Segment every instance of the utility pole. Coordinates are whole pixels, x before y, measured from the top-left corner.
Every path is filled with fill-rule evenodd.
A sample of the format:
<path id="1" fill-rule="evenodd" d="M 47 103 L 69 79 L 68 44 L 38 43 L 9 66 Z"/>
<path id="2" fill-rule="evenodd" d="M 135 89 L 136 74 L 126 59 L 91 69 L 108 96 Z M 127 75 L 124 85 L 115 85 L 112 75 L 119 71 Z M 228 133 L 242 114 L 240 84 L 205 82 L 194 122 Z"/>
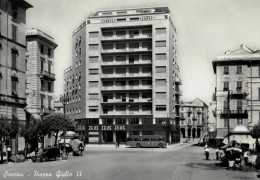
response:
<path id="1" fill-rule="evenodd" d="M 66 117 L 65 111 L 66 103 L 67 103 L 69 99 L 68 96 L 67 97 L 65 93 L 62 97 L 62 95 L 60 96 L 60 100 L 63 105 L 63 107 L 64 113 L 63 111 L 64 115 L 64 120 L 66 118 L 65 115 Z M 66 152 L 65 139 L 66 130 L 64 127 L 63 133 L 64 141 L 63 145 L 62 160 L 67 160 Z"/>
<path id="2" fill-rule="evenodd" d="M 230 135 L 229 137 L 230 131 L 230 116 L 229 118 L 230 114 L 230 90 L 228 90 L 227 103 L 228 108 L 227 113 L 228 127 L 228 145 L 230 142 Z"/>

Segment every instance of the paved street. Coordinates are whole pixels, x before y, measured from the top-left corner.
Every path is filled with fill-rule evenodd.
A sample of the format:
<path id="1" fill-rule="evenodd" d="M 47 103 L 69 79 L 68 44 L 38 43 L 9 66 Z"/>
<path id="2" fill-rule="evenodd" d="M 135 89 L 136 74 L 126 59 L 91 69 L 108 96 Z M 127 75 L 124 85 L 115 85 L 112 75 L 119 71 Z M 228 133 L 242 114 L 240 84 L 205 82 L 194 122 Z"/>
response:
<path id="1" fill-rule="evenodd" d="M 171 180 L 212 180 L 249 179 L 257 179 L 256 174 L 253 169 L 243 169 L 243 171 L 239 171 L 227 170 L 226 168 L 218 166 L 218 161 L 215 161 L 214 150 L 211 151 L 210 158 L 212 160 L 206 161 L 203 151 L 203 147 L 194 146 L 190 146 L 190 144 L 177 144 L 179 145 L 170 146 L 165 149 L 151 148 L 140 149 L 132 148 L 126 148 L 122 145 L 118 150 L 112 145 L 91 145 L 87 146 L 83 157 L 71 157 L 66 161 L 52 161 L 44 163 L 33 163 L 29 161 L 23 163 L 15 164 L 12 163 L 1 165 L 0 175 L 0 179 L 60 179 L 66 179 L 70 180 L 77 179 L 100 180 Z M 24 177 L 7 177 L 5 178 L 6 172 L 13 173 L 18 173 Z M 57 177 L 60 171 L 64 173 L 67 171 L 66 177 Z M 41 177 L 42 173 L 51 177 Z"/>

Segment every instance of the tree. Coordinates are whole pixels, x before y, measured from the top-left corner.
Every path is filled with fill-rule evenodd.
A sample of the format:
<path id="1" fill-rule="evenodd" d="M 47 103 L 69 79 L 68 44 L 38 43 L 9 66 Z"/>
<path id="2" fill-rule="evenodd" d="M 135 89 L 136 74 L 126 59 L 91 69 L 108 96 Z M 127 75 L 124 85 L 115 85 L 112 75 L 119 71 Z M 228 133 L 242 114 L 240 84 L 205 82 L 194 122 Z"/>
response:
<path id="1" fill-rule="evenodd" d="M 25 123 L 27 124 L 22 124 L 21 123 L 19 132 L 20 136 L 24 137 L 25 141 L 25 157 L 27 157 L 28 149 L 28 148 L 29 143 L 32 147 L 33 145 L 33 144 L 37 143 L 38 138 L 41 131 L 42 131 L 40 127 L 40 121 L 38 121 L 32 117 L 31 117 L 29 122 Z"/>
<path id="2" fill-rule="evenodd" d="M 1 145 L 1 162 L 3 162 L 3 153 L 2 155 L 4 144 L 2 144 L 6 142 L 11 139 L 9 138 L 15 137 L 18 132 L 19 127 L 18 118 L 16 116 L 12 116 L 12 118 L 6 117 L 8 116 L 0 115 L 0 137 L 2 142 Z"/>
<path id="3" fill-rule="evenodd" d="M 252 133 L 252 136 L 255 138 L 260 138 L 260 124 L 256 125 L 253 127 Z"/>
<path id="4" fill-rule="evenodd" d="M 49 114 L 44 117 L 41 123 L 41 126 L 43 130 L 42 133 L 45 135 L 52 132 L 54 133 L 55 140 L 55 144 L 54 144 L 56 147 L 57 143 L 58 135 L 59 131 L 73 130 L 74 129 L 74 125 L 73 120 L 72 120 L 65 116 L 61 113 L 51 113 L 53 114 Z"/>

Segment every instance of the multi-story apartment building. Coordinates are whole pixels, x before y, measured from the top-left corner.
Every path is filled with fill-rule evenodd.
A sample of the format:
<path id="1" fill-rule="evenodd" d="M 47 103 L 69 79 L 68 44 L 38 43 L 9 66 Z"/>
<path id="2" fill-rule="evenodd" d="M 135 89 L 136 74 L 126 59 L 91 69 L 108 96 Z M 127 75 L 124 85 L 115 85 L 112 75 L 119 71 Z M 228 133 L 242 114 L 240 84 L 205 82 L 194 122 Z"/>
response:
<path id="1" fill-rule="evenodd" d="M 179 119 L 180 115 L 179 110 L 180 102 L 179 98 L 181 94 L 179 86 L 181 83 L 179 68 L 177 64 L 176 39 L 176 30 L 170 16 L 170 10 L 166 7 L 150 7 L 148 8 L 124 9 L 103 11 L 99 11 L 89 16 L 73 33 L 73 62 L 72 66 L 66 69 L 64 75 L 64 89 L 66 94 L 70 97 L 66 109 L 66 113 L 77 121 L 78 124 L 77 129 L 80 136 L 84 136 L 85 142 L 94 143 L 103 143 L 114 142 L 118 140 L 124 141 L 129 135 L 146 135 L 153 134 L 165 135 L 168 142 L 179 142 Z"/>
<path id="2" fill-rule="evenodd" d="M 260 115 L 260 56 L 259 51 L 254 51 L 250 49 L 244 45 L 241 45 L 239 49 L 231 52 L 226 52 L 225 55 L 219 56 L 213 61 L 213 66 L 214 72 L 216 76 L 216 93 L 215 91 L 216 101 L 217 138 L 219 145 L 223 139 L 228 133 L 228 132 L 232 132 L 233 128 L 237 125 L 246 125 L 251 131 L 253 126 L 259 123 Z"/>
<path id="3" fill-rule="evenodd" d="M 197 98 L 197 99 L 191 102 L 182 102 L 181 105 L 181 109 L 180 113 L 181 113 L 180 121 L 180 125 L 181 137 L 184 138 L 204 138 L 205 133 L 207 132 L 208 116 L 208 107 L 206 103 Z"/>
<path id="4" fill-rule="evenodd" d="M 16 117 L 21 122 L 25 122 L 26 118 L 26 113 L 24 109 L 26 105 L 25 92 L 25 63 L 26 43 L 25 39 L 26 19 L 26 10 L 33 6 L 23 0 L 16 1 L 8 0 L 1 0 L 0 3 L 0 115 L 6 116 L 10 118 Z M 19 150 L 23 150 L 23 144 L 21 138 L 13 137 L 11 144 L 12 153 L 15 153 Z"/>
<path id="5" fill-rule="evenodd" d="M 54 102 L 53 98 L 54 94 L 54 83 L 55 79 L 54 68 L 54 50 L 57 46 L 52 37 L 41 31 L 37 29 L 26 30 L 26 38 L 27 48 L 25 64 L 26 70 L 26 89 L 27 111 L 36 118 L 40 118 L 44 115 L 49 113 L 54 112 Z"/>

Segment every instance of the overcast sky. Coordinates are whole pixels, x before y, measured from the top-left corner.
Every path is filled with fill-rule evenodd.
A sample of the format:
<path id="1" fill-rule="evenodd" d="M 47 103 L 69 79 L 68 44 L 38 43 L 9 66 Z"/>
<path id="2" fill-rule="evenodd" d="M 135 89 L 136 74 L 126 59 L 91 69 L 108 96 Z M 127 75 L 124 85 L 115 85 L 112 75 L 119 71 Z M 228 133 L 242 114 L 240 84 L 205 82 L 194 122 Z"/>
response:
<path id="1" fill-rule="evenodd" d="M 199 98 L 207 103 L 211 102 L 211 98 L 215 85 L 213 69 L 211 63 L 217 55 L 223 55 L 226 50 L 237 50 L 242 43 L 253 49 L 260 49 L 260 0 L 161 0 L 26 0 L 35 7 L 27 10 L 27 24 L 28 28 L 37 28 L 54 37 L 55 41 L 58 45 L 55 51 L 55 71 L 56 75 L 55 88 L 55 95 L 59 96 L 63 91 L 63 70 L 72 64 L 71 48 L 72 44 L 72 31 L 76 29 L 85 18 L 91 14 L 99 10 L 157 6 L 169 6 L 172 18 L 177 30 L 178 56 L 178 60 L 181 72 L 181 77 L 183 81 L 182 91 L 184 100 L 192 100 Z"/>

